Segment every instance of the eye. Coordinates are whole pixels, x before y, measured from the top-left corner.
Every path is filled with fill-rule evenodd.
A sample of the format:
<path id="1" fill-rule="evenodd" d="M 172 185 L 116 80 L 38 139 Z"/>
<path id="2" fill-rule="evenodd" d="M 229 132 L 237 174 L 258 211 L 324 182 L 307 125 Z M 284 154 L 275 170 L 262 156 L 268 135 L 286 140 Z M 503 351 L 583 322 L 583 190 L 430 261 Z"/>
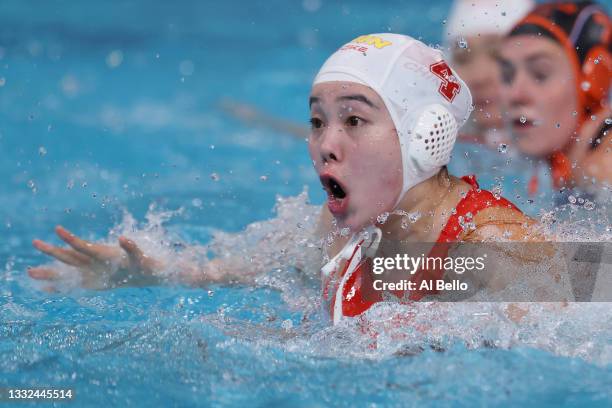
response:
<path id="1" fill-rule="evenodd" d="M 347 119 L 346 124 L 353 127 L 358 126 L 364 123 L 364 120 L 356 116 L 349 116 Z"/>
<path id="2" fill-rule="evenodd" d="M 323 123 L 321 119 L 314 117 L 313 116 L 310 120 L 311 128 L 314 129 L 319 129 L 323 127 Z"/>
<path id="3" fill-rule="evenodd" d="M 541 71 L 537 71 L 532 74 L 536 82 L 540 83 L 545 82 L 548 78 L 548 73 L 546 72 Z"/>

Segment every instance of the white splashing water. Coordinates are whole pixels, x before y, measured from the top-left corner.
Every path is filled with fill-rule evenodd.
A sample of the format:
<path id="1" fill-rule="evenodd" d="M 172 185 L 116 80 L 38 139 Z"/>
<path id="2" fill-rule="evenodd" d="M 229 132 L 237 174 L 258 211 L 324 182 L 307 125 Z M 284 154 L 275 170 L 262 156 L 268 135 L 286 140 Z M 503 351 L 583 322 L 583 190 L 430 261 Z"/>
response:
<path id="1" fill-rule="evenodd" d="M 315 234 L 320 207 L 309 205 L 305 191 L 296 197 L 277 198 L 275 218 L 251 224 L 241 233 L 215 232 L 208 245 L 189 245 L 164 229 L 162 225 L 171 218 L 182 214 L 182 210 L 164 211 L 151 207 L 146 216 L 146 222 L 141 224 L 126 212 L 121 223 L 111 230 L 106 243 L 115 243 L 118 235 L 125 235 L 137 242 L 144 251 L 172 265 L 178 258 L 204 264 L 209 261 L 209 253 L 218 258 L 238 260 L 242 265 L 250 265 L 244 273 L 254 273 L 254 285 L 275 288 L 280 292 L 283 300 L 291 310 L 302 311 L 308 318 L 298 325 L 285 325 L 274 328 L 243 320 L 230 320 L 217 314 L 203 316 L 202 321 L 257 344 L 271 344 L 292 351 L 320 356 L 338 357 L 383 358 L 399 353 L 414 353 L 433 346 L 445 348 L 458 341 L 471 348 L 486 347 L 509 348 L 519 346 L 536 347 L 558 355 L 581 358 L 594 363 L 604 365 L 612 363 L 612 303 L 523 303 L 519 306 L 529 312 L 518 323 L 509 317 L 510 304 L 502 302 L 417 302 L 410 305 L 380 302 L 359 318 L 343 320 L 339 326 L 330 326 L 321 315 L 318 281 L 319 270 L 323 262 L 321 251 L 322 242 Z M 598 241 L 607 243 L 612 240 L 607 214 L 592 217 L 589 221 L 579 217 L 566 216 L 563 222 L 558 211 L 543 214 L 540 220 L 546 230 L 566 242 Z M 53 264 L 65 273 L 68 288 L 78 285 L 73 268 L 63 265 Z M 170 276 L 174 273 L 171 266 L 166 273 Z"/>

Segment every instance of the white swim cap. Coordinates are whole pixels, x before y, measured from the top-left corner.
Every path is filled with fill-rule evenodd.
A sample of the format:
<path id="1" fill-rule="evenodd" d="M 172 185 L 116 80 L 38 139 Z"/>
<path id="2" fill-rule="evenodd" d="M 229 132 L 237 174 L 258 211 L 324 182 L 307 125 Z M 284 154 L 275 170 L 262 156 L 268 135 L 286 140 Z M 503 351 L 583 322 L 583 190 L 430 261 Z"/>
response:
<path id="1" fill-rule="evenodd" d="M 475 36 L 479 34 L 493 34 L 506 35 L 513 27 L 521 19 L 534 7 L 535 3 L 533 0 L 455 0 L 450 13 L 444 34 L 444 42 L 449 43 L 460 37 L 464 37 Z"/>
<path id="2" fill-rule="evenodd" d="M 360 36 L 342 47 L 328 58 L 315 78 L 313 85 L 325 82 L 344 81 L 365 85 L 376 91 L 383 101 L 393 121 L 399 137 L 403 169 L 403 183 L 402 190 L 396 201 L 395 207 L 408 190 L 417 184 L 431 177 L 450 161 L 450 156 L 458 131 L 468 118 L 471 111 L 472 98 L 467 86 L 449 67 L 443 59 L 442 53 L 408 36 L 388 33 Z"/>

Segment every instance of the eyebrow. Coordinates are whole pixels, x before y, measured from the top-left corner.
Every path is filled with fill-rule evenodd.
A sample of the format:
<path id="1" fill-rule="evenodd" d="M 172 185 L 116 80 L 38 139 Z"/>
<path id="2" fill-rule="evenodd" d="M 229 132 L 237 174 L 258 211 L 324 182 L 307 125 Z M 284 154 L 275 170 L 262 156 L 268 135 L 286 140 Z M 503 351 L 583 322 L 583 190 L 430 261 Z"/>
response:
<path id="1" fill-rule="evenodd" d="M 372 108 L 379 109 L 379 107 L 377 106 L 365 96 L 361 94 L 355 94 L 353 95 L 348 95 L 337 98 L 337 101 L 356 101 L 361 102 L 367 105 Z"/>
<path id="2" fill-rule="evenodd" d="M 554 59 L 554 55 L 544 52 L 540 52 L 527 57 L 526 60 L 528 62 L 532 62 L 536 61 L 540 59 Z"/>
<path id="3" fill-rule="evenodd" d="M 356 101 L 364 103 L 370 107 L 375 109 L 379 109 L 379 107 L 371 101 L 365 96 L 361 94 L 356 94 L 352 95 L 348 95 L 342 96 L 337 98 L 336 101 Z M 317 97 L 309 97 L 309 107 L 313 107 L 311 105 L 320 103 L 320 99 Z"/>

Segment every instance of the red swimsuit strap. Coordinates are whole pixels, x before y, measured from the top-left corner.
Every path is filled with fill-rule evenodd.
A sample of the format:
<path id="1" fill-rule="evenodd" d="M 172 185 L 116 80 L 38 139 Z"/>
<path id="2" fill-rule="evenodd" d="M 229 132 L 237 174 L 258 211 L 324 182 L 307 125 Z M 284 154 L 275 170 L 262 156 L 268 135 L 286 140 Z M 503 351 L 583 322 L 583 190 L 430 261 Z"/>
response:
<path id="1" fill-rule="evenodd" d="M 457 241 L 463 230 L 460 217 L 468 222 L 480 211 L 487 208 L 496 207 L 505 207 L 520 211 L 513 203 L 502 197 L 497 197 L 487 190 L 481 190 L 474 175 L 470 175 L 460 178 L 464 181 L 471 185 L 472 187 L 457 205 L 456 210 L 449 218 L 445 226 L 442 230 L 437 241 L 441 243 Z"/>

